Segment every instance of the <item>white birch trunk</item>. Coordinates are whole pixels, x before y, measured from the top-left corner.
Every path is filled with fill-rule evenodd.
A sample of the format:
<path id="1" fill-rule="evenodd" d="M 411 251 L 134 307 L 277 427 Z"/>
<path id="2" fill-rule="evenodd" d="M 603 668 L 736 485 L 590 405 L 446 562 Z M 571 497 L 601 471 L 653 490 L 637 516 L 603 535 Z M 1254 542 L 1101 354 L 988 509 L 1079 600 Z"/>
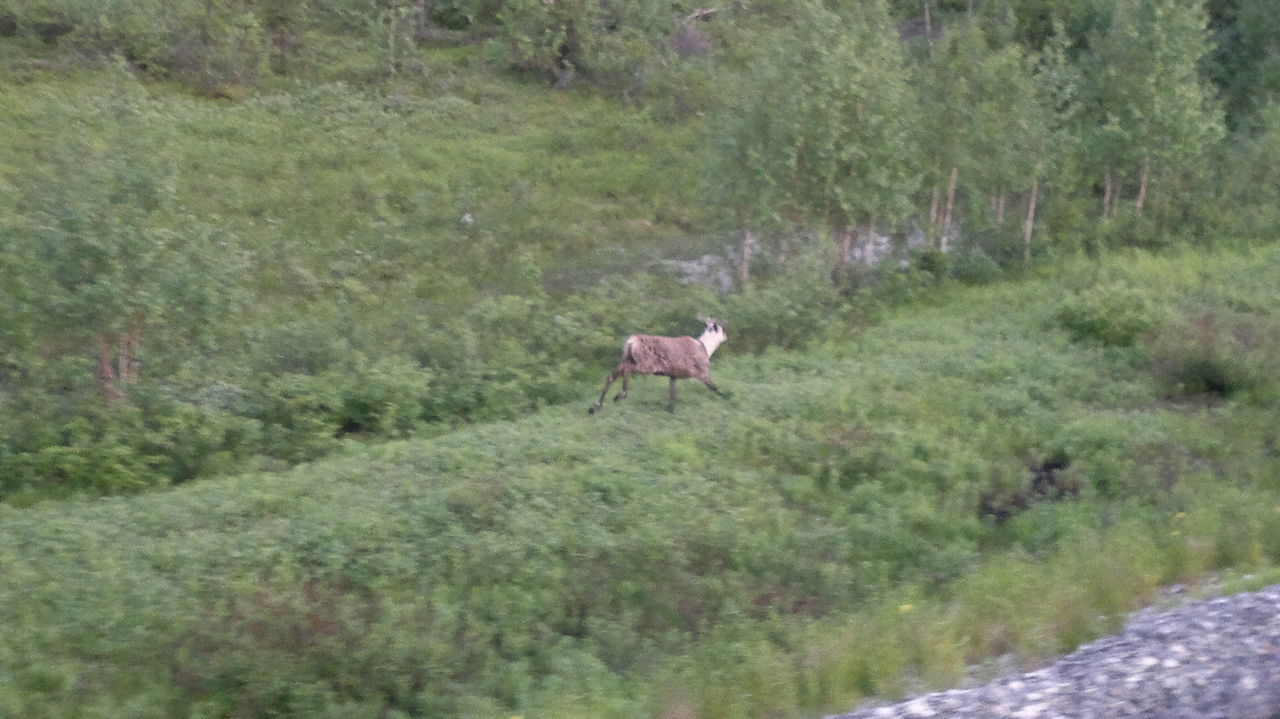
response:
<path id="1" fill-rule="evenodd" d="M 1110 218 L 1112 211 L 1113 197 L 1113 181 L 1110 169 L 1108 169 L 1104 176 L 1103 214 L 1103 218 Z"/>
<path id="2" fill-rule="evenodd" d="M 1034 226 L 1034 221 L 1038 197 L 1038 178 L 1033 178 L 1028 205 L 1028 209 L 1024 227 L 1023 260 L 1024 264 L 1030 264 L 1031 244 Z"/>
<path id="3" fill-rule="evenodd" d="M 958 181 L 958 166 L 953 166 L 951 169 L 950 179 L 947 194 L 946 206 L 944 215 L 942 232 L 939 243 L 939 250 L 943 252 L 948 252 L 948 242 L 952 224 L 956 190 Z"/>
<path id="4" fill-rule="evenodd" d="M 1135 208 L 1138 215 L 1142 214 L 1144 208 L 1148 185 L 1150 165 L 1149 158 L 1144 158 L 1141 165 L 1139 188 L 1137 196 L 1135 200 Z"/>

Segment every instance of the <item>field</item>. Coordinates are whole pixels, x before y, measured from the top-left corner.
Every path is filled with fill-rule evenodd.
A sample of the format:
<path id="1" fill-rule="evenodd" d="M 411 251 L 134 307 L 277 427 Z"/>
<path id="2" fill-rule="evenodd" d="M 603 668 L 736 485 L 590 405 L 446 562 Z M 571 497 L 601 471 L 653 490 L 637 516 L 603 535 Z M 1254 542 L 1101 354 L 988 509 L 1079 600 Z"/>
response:
<path id="1" fill-rule="evenodd" d="M 9 716 L 803 716 L 850 707 L 861 697 L 955 682 L 967 666 L 1007 653 L 1031 663 L 1114 628 L 1119 613 L 1155 600 L 1160 585 L 1271 571 L 1280 557 L 1280 452 L 1276 428 L 1280 253 L 1269 248 L 1151 255 L 1133 252 L 1047 266 L 1031 276 L 975 287 L 945 285 L 919 299 L 867 315 L 805 351 L 734 352 L 733 333 L 712 368 L 729 401 L 684 384 L 677 415 L 663 413 L 665 380 L 637 378 L 629 399 L 589 418 L 583 411 L 599 387 L 584 384 L 579 399 L 509 421 L 474 425 L 434 437 L 375 445 L 276 474 L 225 478 L 137 496 L 0 508 L 0 713 Z"/>
<path id="2" fill-rule="evenodd" d="M 1169 584 L 1198 593 L 1246 588 L 1280 578 L 1280 86 L 1280 22 L 1267 0 L 1086 0 L 987 2 L 764 0 L 718 4 L 513 0 L 111 0 L 12 0 L 0 9 L 0 717 L 50 718 L 811 717 L 1044 660 L 1114 629 L 1128 610 L 1165 601 Z M 677 413 L 666 414 L 666 380 L 637 376 L 627 400 L 587 414 L 629 333 L 694 333 L 700 313 L 724 319 L 729 337 L 710 366 L 727 399 L 682 381 Z"/>

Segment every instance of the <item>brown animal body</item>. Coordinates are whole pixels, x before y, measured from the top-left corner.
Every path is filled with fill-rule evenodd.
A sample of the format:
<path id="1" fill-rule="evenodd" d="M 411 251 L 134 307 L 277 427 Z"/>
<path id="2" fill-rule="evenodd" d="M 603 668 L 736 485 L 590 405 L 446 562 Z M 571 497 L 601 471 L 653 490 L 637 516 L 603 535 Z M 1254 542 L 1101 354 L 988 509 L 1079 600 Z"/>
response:
<path id="1" fill-rule="evenodd" d="M 615 403 L 628 395 L 630 374 L 635 373 L 669 377 L 669 399 L 667 410 L 674 413 L 676 398 L 676 379 L 697 378 L 714 392 L 724 396 L 709 375 L 709 360 L 712 353 L 727 337 L 719 321 L 707 318 L 700 318 L 706 323 L 705 329 L 700 337 L 671 337 L 639 334 L 630 336 L 625 342 L 619 364 L 608 377 L 598 400 L 587 411 L 592 415 L 601 408 L 610 386 L 621 376 L 623 383 L 622 389 L 614 399 Z"/>
<path id="2" fill-rule="evenodd" d="M 652 335 L 631 335 L 626 342 L 620 364 L 628 364 L 631 372 L 682 379 L 691 377 L 706 376 L 709 366 L 709 357 L 702 343 L 690 336 L 672 338 Z"/>

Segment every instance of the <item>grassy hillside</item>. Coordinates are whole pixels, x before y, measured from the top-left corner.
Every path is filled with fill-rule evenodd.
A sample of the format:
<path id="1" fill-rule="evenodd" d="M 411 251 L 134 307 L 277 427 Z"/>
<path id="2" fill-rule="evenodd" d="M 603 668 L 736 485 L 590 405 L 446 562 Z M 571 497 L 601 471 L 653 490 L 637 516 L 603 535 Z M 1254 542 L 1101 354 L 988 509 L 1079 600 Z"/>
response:
<path id="1" fill-rule="evenodd" d="M 861 698 L 954 682 L 970 664 L 1010 653 L 1029 663 L 1103 632 L 1170 582 L 1275 576 L 1280 554 L 1280 250 L 1235 239 L 1274 240 L 1280 113 L 1267 105 L 1266 32 L 1237 37 L 1249 13 L 1213 24 L 1214 50 L 1189 5 L 1131 18 L 1138 5 L 1078 3 L 1061 37 L 1035 11 L 896 3 L 849 4 L 843 16 L 790 0 L 701 9 L 679 3 L 302 0 L 284 3 L 18 1 L 0 12 L 0 645 L 0 717 L 779 717 L 843 710 Z M 664 380 L 638 377 L 628 402 L 585 415 L 628 332 L 687 333 L 697 312 L 727 317 L 730 338 L 712 367 L 729 400 L 683 385 L 678 415 L 666 415 Z M 670 261 L 726 252 L 748 230 L 757 239 L 745 279 L 728 292 L 676 280 Z M 857 224 L 891 235 L 896 254 L 873 268 L 835 257 Z M 1219 91 L 1235 97 L 1229 133 L 1193 68 L 1211 60 Z M 1143 68 L 1134 85 L 1112 68 Z"/>
<path id="2" fill-rule="evenodd" d="M 1090 10 L 1052 38 L 1039 13 L 943 6 L 923 19 L 920 3 L 850 5 L 832 15 L 818 2 L 755 2 L 717 9 L 668 4 L 325 0 L 84 4 L 65 0 L 22 0 L 0 12 L 0 264 L 0 501 L 17 505 L 73 496 L 129 493 L 315 461 L 360 444 L 443 433 L 466 423 L 511 419 L 574 399 L 630 332 L 679 333 L 697 313 L 729 316 L 738 351 L 799 347 L 844 321 L 865 322 L 876 308 L 950 278 L 980 283 L 1037 262 L 1120 247 L 1198 246 L 1275 236 L 1280 115 L 1259 105 L 1228 134 L 1193 68 L 1210 49 L 1189 5 L 1129 19 L 1170 48 L 1157 62 L 1109 30 L 1130 26 Z M 854 237 L 859 226 L 894 245 L 892 258 L 873 268 L 846 260 L 869 249 Z M 1222 44 L 1223 68 L 1265 67 L 1253 50 L 1264 42 Z M 1125 84 L 1106 68 L 1159 66 L 1172 85 Z M 715 282 L 682 284 L 680 260 L 707 259 Z M 1235 94 L 1258 78 L 1230 72 Z M 1151 117 L 1177 118 L 1179 129 L 1147 126 Z M 949 48 L 934 53 L 930 25 Z M 1233 35 L 1230 22 L 1213 33 L 1223 43 Z"/>
<path id="3" fill-rule="evenodd" d="M 151 83 L 143 93 L 136 79 L 124 72 L 39 73 L 9 85 L 0 111 L 13 141 L 0 148 L 0 166 L 7 181 L 45 181 L 60 169 L 51 164 L 67 146 L 82 151 L 113 143 L 111 120 L 99 114 L 131 92 L 142 96 L 165 130 L 126 124 L 126 131 L 143 134 L 147 152 L 164 158 L 177 201 L 185 212 L 216 220 L 222 232 L 255 258 L 252 288 L 266 285 L 297 299 L 330 290 L 332 281 L 351 278 L 379 292 L 405 290 L 404 268 L 486 272 L 489 289 L 505 289 L 503 269 L 515 255 L 543 262 L 597 249 L 679 237 L 688 245 L 688 226 L 699 218 L 696 153 L 699 123 L 695 118 L 673 119 L 591 95 L 558 93 L 494 71 L 470 54 L 436 52 L 437 80 L 447 86 L 366 86 L 308 78 L 229 103 L 195 99 L 176 88 Z M 417 296 L 434 301 L 464 293 L 465 288 L 418 288 Z M 469 212 L 475 223 L 465 227 L 459 220 Z"/>
<path id="4" fill-rule="evenodd" d="M 730 401 L 683 384 L 678 415 L 664 413 L 665 380 L 638 378 L 628 400 L 590 418 L 583 412 L 599 386 L 582 385 L 579 399 L 517 420 L 472 426 L 436 437 L 385 444 L 278 474 L 245 475 L 132 497 L 0 509 L 0 716 L 92 716 L 801 716 L 846 708 L 862 696 L 954 681 L 966 664 L 1011 651 L 1030 659 L 1066 649 L 1113 626 L 1115 613 L 1150 602 L 1158 586 L 1223 569 L 1253 573 L 1280 561 L 1280 449 L 1273 416 L 1280 403 L 1280 253 L 1273 248 L 1218 254 L 1124 255 L 1046 268 L 1038 276 L 976 288 L 947 286 L 803 352 L 735 353 L 733 330 L 712 371 Z"/>
<path id="5" fill-rule="evenodd" d="M 666 282 L 644 275 L 654 256 L 691 258 L 725 239 L 701 215 L 695 178 L 696 122 L 661 122 L 654 114 L 583 94 L 553 93 L 462 60 L 456 60 L 457 95 L 311 82 L 229 103 L 198 100 L 110 69 L 61 74 L 38 72 L 0 93 L 0 119 L 12 141 L 0 145 L 0 251 L 14 270 L 0 282 L 0 391 L 5 397 L 0 426 L 9 441 L 0 452 L 0 499 L 127 491 L 260 467 L 275 468 L 339 451 L 347 439 L 375 440 L 439 430 L 460 421 L 506 418 L 568 398 L 604 355 L 614 356 L 614 335 L 717 309 L 703 288 L 658 291 Z M 139 327 L 139 367 L 128 407 L 104 408 L 95 379 L 97 348 L 132 321 Z M 137 185 L 154 195 L 141 211 L 125 200 Z M 634 299 L 652 292 L 670 299 L 641 306 Z M 599 279 L 612 275 L 620 279 L 605 291 Z"/>

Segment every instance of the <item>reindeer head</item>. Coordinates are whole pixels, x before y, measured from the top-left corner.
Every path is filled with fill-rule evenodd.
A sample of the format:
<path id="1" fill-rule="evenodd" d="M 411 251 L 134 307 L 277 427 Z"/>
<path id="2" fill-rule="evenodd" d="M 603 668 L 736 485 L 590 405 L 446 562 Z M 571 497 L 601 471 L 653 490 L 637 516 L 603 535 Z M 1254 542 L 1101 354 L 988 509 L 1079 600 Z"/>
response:
<path id="1" fill-rule="evenodd" d="M 716 348 L 727 339 L 727 335 L 724 329 L 722 320 L 700 315 L 696 318 L 705 323 L 705 328 L 699 339 L 707 350 L 708 357 L 713 354 Z"/>

